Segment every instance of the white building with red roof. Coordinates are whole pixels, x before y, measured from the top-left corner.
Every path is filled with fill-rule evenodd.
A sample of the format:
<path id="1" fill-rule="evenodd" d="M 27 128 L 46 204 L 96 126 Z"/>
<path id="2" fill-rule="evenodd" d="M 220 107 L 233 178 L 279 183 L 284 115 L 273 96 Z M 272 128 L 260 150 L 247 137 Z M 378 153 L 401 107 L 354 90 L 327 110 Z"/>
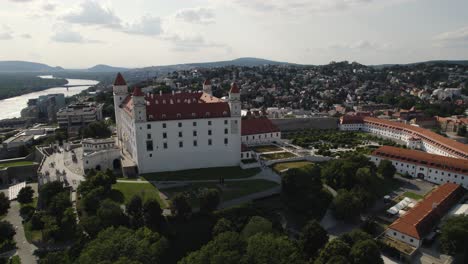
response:
<path id="1" fill-rule="evenodd" d="M 130 157 L 135 164 L 140 174 L 146 173 L 215 167 L 238 166 L 241 160 L 241 144 L 244 131 L 248 131 L 248 136 L 252 136 L 254 132 L 271 135 L 278 137 L 277 128 L 265 128 L 266 122 L 263 118 L 245 123 L 241 119 L 241 109 L 240 90 L 236 83 L 231 84 L 228 100 L 222 100 L 211 95 L 211 84 L 210 80 L 204 81 L 202 92 L 182 92 L 166 94 L 143 94 L 140 88 L 135 88 L 130 95 L 124 77 L 119 73 L 116 78 L 113 88 L 118 141 L 120 146 Z M 264 141 L 262 136 L 260 142 Z"/>

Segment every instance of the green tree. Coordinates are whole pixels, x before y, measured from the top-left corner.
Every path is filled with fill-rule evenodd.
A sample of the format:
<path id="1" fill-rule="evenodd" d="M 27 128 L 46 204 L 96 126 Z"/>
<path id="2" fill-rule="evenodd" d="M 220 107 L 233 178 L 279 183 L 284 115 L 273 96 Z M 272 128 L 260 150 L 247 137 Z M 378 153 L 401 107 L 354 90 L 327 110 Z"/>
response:
<path id="1" fill-rule="evenodd" d="M 89 235 L 92 237 L 95 237 L 101 230 L 101 226 L 100 219 L 96 216 L 84 216 L 86 217 L 81 217 L 80 220 L 79 224 L 84 231 Z"/>
<path id="2" fill-rule="evenodd" d="M 460 125 L 457 131 L 457 135 L 460 136 L 465 137 L 467 134 L 467 129 L 465 125 L 461 126 Z"/>
<path id="3" fill-rule="evenodd" d="M 352 259 L 353 263 L 366 264 L 384 264 L 379 248 L 376 243 L 371 239 L 367 240 L 359 241 L 351 248 L 350 255 L 350 259 Z"/>
<path id="4" fill-rule="evenodd" d="M 330 258 L 326 263 L 327 264 L 350 264 L 350 262 L 348 261 L 346 257 L 342 256 L 334 256 Z"/>
<path id="5" fill-rule="evenodd" d="M 40 187 L 39 191 L 39 195 L 43 203 L 43 205 L 48 206 L 53 197 L 54 197 L 58 194 L 65 191 L 62 183 L 58 181 L 53 181 L 44 184 Z"/>
<path id="6" fill-rule="evenodd" d="M 360 215 L 362 209 L 362 205 L 360 199 L 351 192 L 343 189 L 339 190 L 337 196 L 333 199 L 331 208 L 336 218 L 341 219 L 347 220 L 351 220 L 355 218 Z"/>
<path id="7" fill-rule="evenodd" d="M 245 253 L 245 243 L 240 237 L 238 233 L 232 232 L 223 232 L 217 236 L 200 249 L 191 253 L 180 261 L 179 260 L 179 264 L 203 264 L 207 263 L 220 264 L 237 264 L 241 263 L 242 257 Z"/>
<path id="8" fill-rule="evenodd" d="M 163 214 L 162 216 L 163 211 L 159 203 L 156 199 L 152 198 L 146 201 L 143 206 L 143 216 L 145 225 L 151 228 L 158 228 L 163 221 L 164 217 Z"/>
<path id="9" fill-rule="evenodd" d="M 214 189 L 206 189 L 201 192 L 199 197 L 200 203 L 200 211 L 206 213 L 210 213 L 217 209 L 218 206 L 220 202 L 220 194 L 218 189 L 212 188 Z"/>
<path id="10" fill-rule="evenodd" d="M 112 133 L 106 124 L 102 121 L 98 121 L 96 122 L 90 123 L 86 128 L 82 129 L 82 136 L 85 138 L 106 138 L 111 137 Z"/>
<path id="11" fill-rule="evenodd" d="M 242 237 L 246 239 L 256 234 L 261 233 L 271 233 L 273 229 L 272 228 L 272 223 L 266 219 L 262 217 L 258 216 L 253 216 L 249 221 L 242 231 Z"/>
<path id="12" fill-rule="evenodd" d="M 101 203 L 98 210 L 97 211 L 97 216 L 102 229 L 112 226 L 117 227 L 115 226 L 125 225 L 129 222 L 127 218 L 118 204 L 108 199 L 107 199 L 102 202 Z"/>
<path id="13" fill-rule="evenodd" d="M 229 220 L 225 218 L 222 218 L 218 220 L 213 228 L 212 233 L 213 237 L 214 237 L 222 233 L 227 232 L 235 231 L 233 225 L 233 223 Z"/>
<path id="14" fill-rule="evenodd" d="M 301 254 L 298 249 L 293 243 L 293 242 L 286 237 L 280 236 L 276 236 L 273 234 L 258 233 L 247 240 L 247 244 L 246 253 L 244 258 L 246 263 L 257 264 L 265 264 L 263 263 L 275 264 L 305 263 L 301 256 Z"/>
<path id="15" fill-rule="evenodd" d="M 8 198 L 5 194 L 6 193 L 0 192 L 0 215 L 3 215 L 7 213 L 9 208 L 10 208 L 10 202 Z"/>
<path id="16" fill-rule="evenodd" d="M 97 237 L 86 245 L 79 256 L 77 263 L 83 264 L 106 263 L 113 263 L 119 261 L 122 263 L 122 258 L 126 258 L 131 263 L 135 263 L 134 261 L 142 263 L 161 263 L 161 259 L 168 248 L 168 241 L 157 233 L 145 228 L 141 228 L 136 231 L 125 227 L 110 227 L 100 232 Z"/>
<path id="17" fill-rule="evenodd" d="M 141 227 L 143 224 L 143 203 L 141 197 L 138 195 L 134 195 L 127 204 L 126 207 L 126 211 L 127 213 L 130 217 L 131 226 L 136 227 Z"/>
<path id="18" fill-rule="evenodd" d="M 181 219 L 188 219 L 192 213 L 192 209 L 190 205 L 186 196 L 182 193 L 178 193 L 176 194 L 175 194 L 172 200 L 171 211 L 172 211 L 174 215 Z"/>
<path id="19" fill-rule="evenodd" d="M 50 199 L 50 201 L 47 206 L 47 211 L 50 215 L 55 216 L 57 220 L 61 219 L 63 214 L 66 209 L 72 206 L 70 199 L 70 195 L 68 192 L 64 191 L 55 195 L 55 196 Z"/>
<path id="20" fill-rule="evenodd" d="M 329 237 L 327 233 L 323 228 L 316 220 L 312 220 L 307 223 L 302 230 L 299 240 L 299 244 L 300 248 L 305 256 L 309 259 L 315 257 L 319 249 L 323 247 L 328 241 Z"/>
<path id="21" fill-rule="evenodd" d="M 67 208 L 63 214 L 63 216 L 60 223 L 60 234 L 61 240 L 70 240 L 74 238 L 76 234 L 77 230 L 76 217 L 76 215 L 72 207 L 69 208 Z"/>
<path id="22" fill-rule="evenodd" d="M 337 256 L 341 256 L 347 259 L 349 255 L 350 251 L 350 248 L 348 244 L 344 242 L 340 239 L 333 239 L 326 244 L 324 248 L 321 249 L 320 253 L 318 258 L 316 259 L 315 264 L 321 264 L 330 263 L 329 260 L 333 257 Z"/>
<path id="23" fill-rule="evenodd" d="M 32 203 L 33 199 L 34 191 L 31 186 L 26 186 L 20 190 L 17 196 L 17 201 L 22 204 L 25 204 Z"/>
<path id="24" fill-rule="evenodd" d="M 8 240 L 12 240 L 16 232 L 12 224 L 6 221 L 0 221 L 0 234 L 2 234 L 0 237 L 0 244 Z"/>
<path id="25" fill-rule="evenodd" d="M 441 236 L 440 240 L 441 246 L 444 252 L 452 255 L 459 254 L 464 254 L 466 259 L 468 256 L 467 250 L 468 240 L 468 215 L 461 215 L 459 216 L 454 216 L 447 219 L 443 224 L 441 230 Z"/>
<path id="26" fill-rule="evenodd" d="M 39 259 L 39 264 L 54 264 L 58 263 L 65 264 L 71 264 L 72 262 L 69 257 L 67 253 L 68 252 L 50 252 L 45 256 Z"/>
<path id="27" fill-rule="evenodd" d="M 367 233 L 359 229 L 353 229 L 353 230 L 340 236 L 340 239 L 346 243 L 350 246 L 352 246 L 358 242 L 368 240 L 373 238 Z"/>
<path id="28" fill-rule="evenodd" d="M 378 173 L 384 177 L 385 178 L 393 178 L 396 172 L 396 168 L 393 165 L 391 161 L 387 160 L 382 160 L 379 165 L 378 168 Z"/>

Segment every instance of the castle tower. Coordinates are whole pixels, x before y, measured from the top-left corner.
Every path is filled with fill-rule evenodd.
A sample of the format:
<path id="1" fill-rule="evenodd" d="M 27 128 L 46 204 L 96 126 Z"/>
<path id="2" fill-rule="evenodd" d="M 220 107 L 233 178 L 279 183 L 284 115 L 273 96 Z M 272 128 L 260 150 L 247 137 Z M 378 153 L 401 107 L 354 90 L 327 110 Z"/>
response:
<path id="1" fill-rule="evenodd" d="M 135 87 L 132 94 L 133 108 L 133 117 L 135 122 L 145 122 L 147 121 L 146 110 L 146 103 L 144 94 L 139 87 Z"/>
<path id="2" fill-rule="evenodd" d="M 211 95 L 212 95 L 212 88 L 211 81 L 208 79 L 204 81 L 203 86 L 203 92 L 208 94 Z"/>
<path id="3" fill-rule="evenodd" d="M 240 90 L 237 84 L 235 82 L 231 84 L 231 88 L 229 92 L 229 100 L 228 102 L 230 107 L 231 115 L 231 116 L 236 117 L 240 117 L 241 115 L 241 105 L 240 94 Z"/>
<path id="4" fill-rule="evenodd" d="M 114 82 L 113 87 L 113 91 L 114 107 L 117 132 L 117 137 L 118 135 L 119 140 L 122 140 L 121 117 L 121 110 L 119 106 L 120 106 L 123 101 L 128 95 L 128 87 L 126 82 L 121 73 L 118 73 Z"/>

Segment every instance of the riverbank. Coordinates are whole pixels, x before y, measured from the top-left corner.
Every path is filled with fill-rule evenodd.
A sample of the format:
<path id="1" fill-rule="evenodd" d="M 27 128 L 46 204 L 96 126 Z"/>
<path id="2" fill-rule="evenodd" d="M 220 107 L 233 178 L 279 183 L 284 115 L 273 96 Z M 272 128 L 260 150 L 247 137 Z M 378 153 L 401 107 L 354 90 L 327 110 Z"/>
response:
<path id="1" fill-rule="evenodd" d="M 35 74 L 29 73 L 0 73 L 0 99 L 6 99 L 34 92 L 42 91 L 48 89 L 59 86 L 68 84 L 68 80 L 63 78 L 41 78 Z"/>

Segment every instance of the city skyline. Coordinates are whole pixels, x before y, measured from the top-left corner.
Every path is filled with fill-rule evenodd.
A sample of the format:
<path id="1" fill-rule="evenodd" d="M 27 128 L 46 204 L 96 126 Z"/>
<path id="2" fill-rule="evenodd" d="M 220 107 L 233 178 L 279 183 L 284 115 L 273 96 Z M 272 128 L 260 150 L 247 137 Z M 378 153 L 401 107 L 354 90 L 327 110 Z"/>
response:
<path id="1" fill-rule="evenodd" d="M 127 67 L 139 67 L 157 65 L 228 60 L 240 57 L 255 57 L 301 64 L 325 64 L 331 61 L 349 60 L 367 64 L 405 63 L 443 59 L 468 59 L 468 18 L 462 14 L 468 7 L 468 3 L 458 0 L 443 1 L 401 0 L 339 0 L 325 1 L 319 0 L 269 1 L 219 0 L 173 1 L 169 2 L 138 0 L 132 2 L 122 1 L 88 1 L 6 0 L 0 13 L 0 45 L 4 48 L 0 52 L 0 60 L 17 60 L 34 61 L 67 68 L 84 68 L 99 64 Z"/>

